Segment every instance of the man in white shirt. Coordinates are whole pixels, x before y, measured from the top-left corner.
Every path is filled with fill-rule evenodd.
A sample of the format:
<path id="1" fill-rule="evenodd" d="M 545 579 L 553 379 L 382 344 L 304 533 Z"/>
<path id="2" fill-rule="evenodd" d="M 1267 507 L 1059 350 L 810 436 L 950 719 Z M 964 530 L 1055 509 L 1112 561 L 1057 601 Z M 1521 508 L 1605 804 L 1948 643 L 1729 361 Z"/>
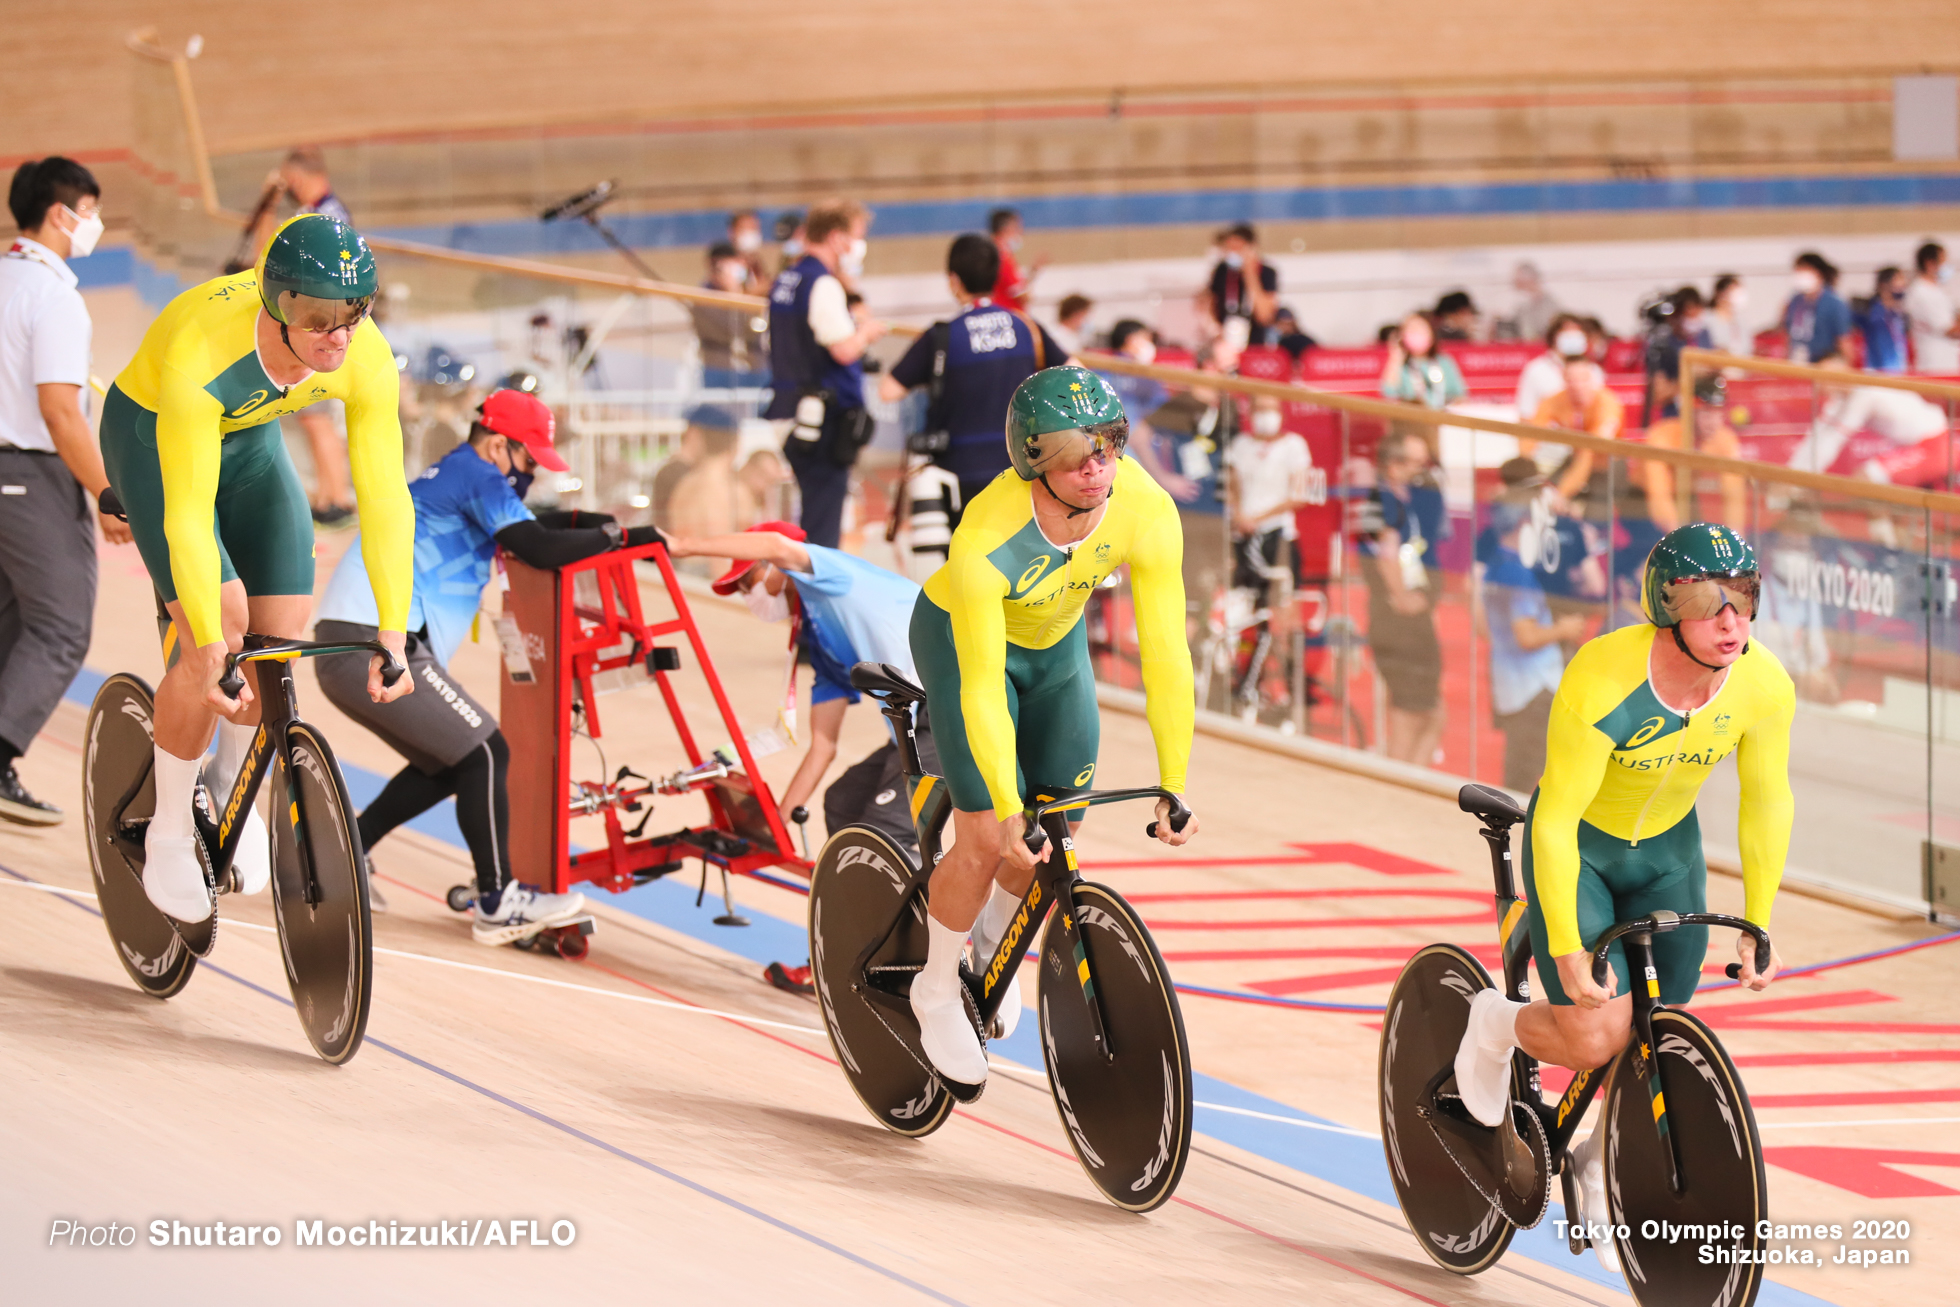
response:
<path id="1" fill-rule="evenodd" d="M 1278 400 L 1262 397 L 1253 401 L 1250 434 L 1235 435 L 1227 449 L 1225 462 L 1230 473 L 1225 497 L 1234 544 L 1233 586 L 1266 592 L 1270 572 L 1284 567 L 1298 581 L 1296 511 L 1309 503 L 1308 481 L 1313 468 L 1310 450 L 1301 435 L 1282 431 L 1282 414 Z"/>
<path id="2" fill-rule="evenodd" d="M 1914 354 L 1914 371 L 1939 375 L 1960 374 L 1960 325 L 1954 302 L 1945 285 L 1953 270 L 1940 243 L 1928 241 L 1919 248 L 1915 257 L 1917 272 L 1904 297 L 1903 308 L 1908 319 Z"/>
<path id="3" fill-rule="evenodd" d="M 28 794 L 15 772 L 15 762 L 42 729 L 82 664 L 90 642 L 97 572 L 95 523 L 85 490 L 101 499 L 109 483 L 83 407 L 89 376 L 91 324 L 68 259 L 89 255 L 102 231 L 98 184 L 86 168 L 64 157 L 23 162 L 10 183 L 9 206 L 21 234 L 0 257 L 0 817 L 27 825 L 57 825 L 63 811 Z M 111 494 L 100 518 L 105 535 L 116 544 L 130 540 L 127 524 L 109 513 L 119 510 Z"/>

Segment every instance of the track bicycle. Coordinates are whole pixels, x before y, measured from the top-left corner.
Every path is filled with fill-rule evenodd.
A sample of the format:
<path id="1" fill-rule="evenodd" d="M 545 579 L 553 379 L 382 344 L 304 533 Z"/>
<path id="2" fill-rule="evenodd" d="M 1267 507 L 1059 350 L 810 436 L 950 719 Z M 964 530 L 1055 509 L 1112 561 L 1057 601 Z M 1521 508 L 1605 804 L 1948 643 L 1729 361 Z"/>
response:
<path id="1" fill-rule="evenodd" d="M 1143 798 L 1170 800 L 1172 829 L 1182 830 L 1191 812 L 1175 794 L 1151 788 L 1104 791 L 1039 789 L 1028 811 L 1027 844 L 1037 854 L 1054 843 L 992 957 L 961 966 L 970 1015 L 984 1042 L 998 1032 L 996 1017 L 1008 984 L 1047 918 L 1040 949 L 1039 1027 L 1049 1082 L 1065 1134 L 1089 1178 L 1112 1203 L 1131 1211 L 1148 1212 L 1168 1201 L 1184 1171 L 1191 1145 L 1193 1095 L 1189 1048 L 1175 990 L 1158 948 L 1135 910 L 1112 889 L 1080 878 L 1069 817 L 1093 805 Z M 941 778 L 923 773 L 913 733 L 912 705 L 925 701 L 923 690 L 890 665 L 861 663 L 851 670 L 852 685 L 878 700 L 901 748 L 923 863 L 869 825 L 849 825 L 830 835 L 815 864 L 810 891 L 810 950 L 813 977 L 829 1038 L 854 1091 L 877 1121 L 898 1134 L 920 1138 L 943 1125 L 955 1103 L 955 1092 L 934 1070 L 921 1047 L 908 991 L 927 954 L 928 867 L 937 865 L 953 803 Z"/>
<path id="2" fill-rule="evenodd" d="M 299 718 L 290 663 L 295 658 L 365 651 L 384 655 L 383 680 L 392 686 L 406 671 L 379 642 L 324 644 L 246 635 L 242 651 L 228 655 L 219 687 L 234 700 L 244 687 L 243 663 L 263 663 L 257 680 L 262 719 L 229 795 L 195 811 L 196 829 L 207 854 L 208 887 L 216 896 L 239 888 L 233 864 L 262 781 L 271 773 L 272 894 L 281 948 L 295 1009 L 311 1046 L 329 1063 L 345 1063 L 361 1046 L 369 1009 L 373 968 L 371 914 L 354 811 L 334 755 L 319 730 Z M 181 923 L 157 910 L 144 891 L 145 837 L 155 806 L 153 735 L 154 695 L 149 685 L 130 673 L 117 673 L 103 682 L 89 711 L 84 748 L 84 806 L 99 907 L 119 959 L 138 988 L 159 999 L 179 993 L 216 943 L 217 912 L 198 924 Z"/>
<path id="3" fill-rule="evenodd" d="M 1603 1088 L 1604 1161 L 1610 1215 L 1587 1213 L 1590 1230 L 1568 1225 L 1568 1246 L 1576 1256 L 1592 1246 L 1590 1236 L 1613 1238 L 1633 1297 L 1645 1307 L 1749 1307 L 1761 1286 L 1759 1222 L 1766 1214 L 1766 1179 L 1757 1125 L 1740 1076 L 1714 1033 L 1698 1017 L 1662 1004 L 1651 948 L 1652 935 L 1692 925 L 1723 926 L 1751 935 L 1759 972 L 1771 965 L 1767 932 L 1740 918 L 1722 914 L 1657 912 L 1609 927 L 1591 946 L 1594 981 L 1608 984 L 1612 944 L 1623 944 L 1632 980 L 1632 1039 L 1606 1066 L 1578 1072 L 1555 1105 L 1542 1101 L 1538 1063 L 1522 1050 L 1513 1050 L 1510 1117 L 1496 1128 L 1484 1127 L 1465 1111 L 1455 1091 L 1454 1058 L 1468 1023 L 1471 998 L 1494 981 L 1471 953 L 1455 944 L 1430 944 L 1409 960 L 1391 992 L 1384 1018 L 1379 1067 L 1382 1134 L 1391 1176 L 1404 1214 L 1427 1255 L 1453 1273 L 1476 1274 L 1496 1262 L 1518 1228 L 1532 1228 L 1543 1218 L 1555 1173 L 1568 1216 L 1581 1211 L 1568 1147 L 1591 1100 Z M 1530 938 L 1513 874 L 1510 831 L 1527 815 L 1507 793 L 1473 783 L 1459 791 L 1459 808 L 1480 818 L 1493 865 L 1505 995 L 1520 1002 L 1529 998 Z M 1675 1236 L 1681 1226 L 1719 1229 L 1708 1238 Z"/>

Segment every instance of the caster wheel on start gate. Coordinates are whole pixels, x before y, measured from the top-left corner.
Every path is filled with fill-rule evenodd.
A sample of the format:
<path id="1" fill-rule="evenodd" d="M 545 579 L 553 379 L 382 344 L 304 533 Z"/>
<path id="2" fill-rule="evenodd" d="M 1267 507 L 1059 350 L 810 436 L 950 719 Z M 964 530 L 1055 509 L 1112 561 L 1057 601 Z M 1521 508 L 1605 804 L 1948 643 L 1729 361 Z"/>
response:
<path id="1" fill-rule="evenodd" d="M 446 902 L 451 910 L 458 913 L 470 912 L 474 904 L 475 892 L 473 885 L 456 885 L 447 890 Z"/>
<path id="2" fill-rule="evenodd" d="M 581 961 L 589 954 L 590 946 L 588 937 L 577 927 L 573 926 L 553 932 L 556 951 L 560 957 L 574 961 Z"/>

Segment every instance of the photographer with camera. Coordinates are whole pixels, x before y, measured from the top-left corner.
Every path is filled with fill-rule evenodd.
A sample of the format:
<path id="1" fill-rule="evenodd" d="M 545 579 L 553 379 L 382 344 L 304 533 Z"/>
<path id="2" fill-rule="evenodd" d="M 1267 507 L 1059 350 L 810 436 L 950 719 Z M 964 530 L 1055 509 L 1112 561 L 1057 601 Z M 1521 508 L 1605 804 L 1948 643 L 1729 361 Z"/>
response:
<path id="1" fill-rule="evenodd" d="M 1690 347 L 1711 348 L 1713 343 L 1705 322 L 1706 303 L 1696 287 L 1685 284 L 1672 293 L 1652 298 L 1640 307 L 1645 340 L 1644 361 L 1645 385 L 1641 426 L 1646 426 L 1663 417 L 1675 416 L 1679 391 L 1681 349 Z"/>
<path id="2" fill-rule="evenodd" d="M 844 277 L 854 280 L 862 271 L 871 213 L 857 201 L 837 199 L 813 205 L 803 221 L 803 255 L 779 274 L 769 295 L 769 331 L 773 397 L 763 416 L 775 422 L 802 496 L 801 523 L 812 543 L 831 548 L 838 546 L 850 471 L 874 427 L 862 393 L 863 359 L 870 346 L 887 332 L 885 324 L 869 316 L 860 324 L 848 307 Z"/>

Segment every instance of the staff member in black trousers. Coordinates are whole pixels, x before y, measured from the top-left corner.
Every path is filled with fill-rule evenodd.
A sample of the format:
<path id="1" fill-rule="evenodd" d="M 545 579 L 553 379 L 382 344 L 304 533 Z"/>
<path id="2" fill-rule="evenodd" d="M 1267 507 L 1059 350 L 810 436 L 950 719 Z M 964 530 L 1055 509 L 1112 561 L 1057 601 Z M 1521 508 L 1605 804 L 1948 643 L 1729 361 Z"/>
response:
<path id="1" fill-rule="evenodd" d="M 64 157 L 23 162 L 12 178 L 8 205 L 21 234 L 0 257 L 0 818 L 38 827 L 59 824 L 63 811 L 29 794 L 14 767 L 46 722 L 80 668 L 89 645 L 97 577 L 96 522 L 87 495 L 98 496 L 102 531 L 113 544 L 131 540 L 128 526 L 120 518 L 83 405 L 89 376 L 91 323 L 68 260 L 90 255 L 103 229 L 99 185 L 86 168 Z"/>
<path id="2" fill-rule="evenodd" d="M 784 440 L 784 452 L 802 494 L 801 524 L 810 543 L 837 548 L 851 465 L 871 430 L 862 392 L 862 359 L 868 347 L 886 333 L 886 324 L 868 317 L 860 323 L 848 309 L 844 279 L 854 280 L 861 274 L 870 215 L 857 201 L 830 200 L 812 207 L 805 219 L 804 255 L 780 273 L 770 291 L 769 313 L 773 396 L 763 416 L 774 421 Z"/>

